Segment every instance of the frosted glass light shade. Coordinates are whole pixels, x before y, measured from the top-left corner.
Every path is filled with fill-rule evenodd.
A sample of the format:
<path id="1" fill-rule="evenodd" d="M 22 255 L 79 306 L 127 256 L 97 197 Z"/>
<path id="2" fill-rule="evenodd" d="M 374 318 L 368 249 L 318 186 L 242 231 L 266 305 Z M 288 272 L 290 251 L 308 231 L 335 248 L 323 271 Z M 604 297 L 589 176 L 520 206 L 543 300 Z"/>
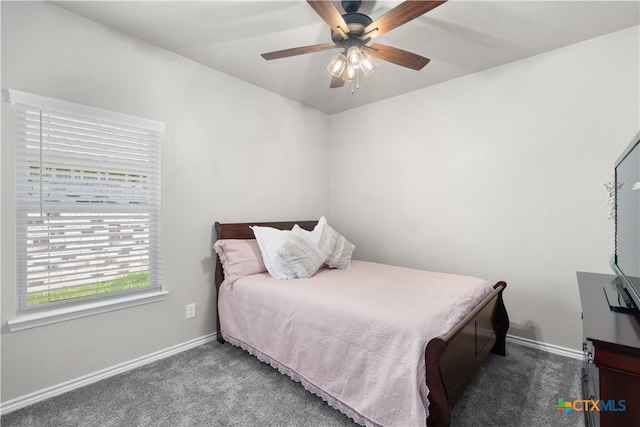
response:
<path id="1" fill-rule="evenodd" d="M 333 76 L 337 77 L 341 77 L 344 70 L 347 65 L 347 58 L 343 54 L 339 54 L 328 64 L 327 69 Z"/>
<path id="2" fill-rule="evenodd" d="M 356 67 L 359 65 L 361 56 L 361 52 L 359 48 L 355 46 L 353 46 L 348 49 L 347 54 L 347 58 L 348 64 L 354 67 Z"/>
<path id="3" fill-rule="evenodd" d="M 378 64 L 367 54 L 363 51 L 361 54 L 360 61 L 360 67 L 365 75 L 365 76 L 369 76 L 378 66 Z"/>
<path id="4" fill-rule="evenodd" d="M 344 81 L 357 81 L 358 79 L 358 66 L 356 66 L 348 65 L 344 71 L 343 78 Z"/>

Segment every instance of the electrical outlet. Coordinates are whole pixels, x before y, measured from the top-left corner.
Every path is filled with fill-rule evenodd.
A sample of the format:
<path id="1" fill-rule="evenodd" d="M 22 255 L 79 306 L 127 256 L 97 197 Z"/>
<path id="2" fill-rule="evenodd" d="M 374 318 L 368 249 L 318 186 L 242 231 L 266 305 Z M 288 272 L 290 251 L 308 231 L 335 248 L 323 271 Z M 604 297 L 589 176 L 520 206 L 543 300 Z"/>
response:
<path id="1" fill-rule="evenodd" d="M 186 307 L 186 319 L 194 318 L 196 315 L 196 310 L 195 303 L 191 303 L 193 304 L 187 304 Z"/>

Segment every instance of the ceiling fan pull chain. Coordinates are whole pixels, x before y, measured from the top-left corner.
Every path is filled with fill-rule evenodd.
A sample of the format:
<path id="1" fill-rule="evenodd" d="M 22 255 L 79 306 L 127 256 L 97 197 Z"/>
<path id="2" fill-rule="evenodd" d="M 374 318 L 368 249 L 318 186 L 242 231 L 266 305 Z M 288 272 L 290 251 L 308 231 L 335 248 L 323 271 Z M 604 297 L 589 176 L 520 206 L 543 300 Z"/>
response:
<path id="1" fill-rule="evenodd" d="M 351 80 L 351 94 L 353 95 L 355 90 L 354 89 L 354 85 L 356 90 L 360 88 L 359 83 L 359 76 L 357 72 L 356 73 L 355 78 Z"/>

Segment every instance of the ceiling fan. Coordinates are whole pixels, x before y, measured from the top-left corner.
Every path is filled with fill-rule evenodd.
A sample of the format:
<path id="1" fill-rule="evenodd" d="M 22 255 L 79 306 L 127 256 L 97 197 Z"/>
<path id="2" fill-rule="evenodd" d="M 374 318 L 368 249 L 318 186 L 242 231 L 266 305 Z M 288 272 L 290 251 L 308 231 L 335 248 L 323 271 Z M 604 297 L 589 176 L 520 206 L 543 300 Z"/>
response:
<path id="1" fill-rule="evenodd" d="M 327 68 L 332 75 L 330 88 L 342 87 L 346 81 L 352 82 L 352 94 L 354 81 L 358 85 L 358 75 L 360 70 L 367 76 L 374 71 L 377 65 L 371 57 L 373 57 L 415 70 L 420 70 L 431 60 L 422 56 L 400 49 L 376 43 L 368 45 L 369 41 L 420 16 L 447 1 L 404 1 L 374 21 L 358 11 L 363 1 L 345 0 L 341 2 L 346 14 L 341 14 L 331 1 L 323 0 L 314 1 L 306 0 L 314 10 L 331 28 L 331 37 L 333 44 L 319 44 L 288 49 L 265 53 L 261 55 L 265 60 L 270 60 L 340 48 L 345 52 L 337 55 L 330 63 Z"/>

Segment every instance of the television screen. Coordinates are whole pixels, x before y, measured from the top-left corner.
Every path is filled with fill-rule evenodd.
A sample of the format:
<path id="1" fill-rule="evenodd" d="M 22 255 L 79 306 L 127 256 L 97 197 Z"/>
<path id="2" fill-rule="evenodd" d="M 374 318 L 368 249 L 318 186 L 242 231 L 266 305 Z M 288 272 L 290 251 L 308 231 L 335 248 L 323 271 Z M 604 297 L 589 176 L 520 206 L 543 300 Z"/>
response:
<path id="1" fill-rule="evenodd" d="M 622 281 L 625 288 L 636 305 L 640 308 L 640 132 L 622 155 L 616 164 L 615 171 L 615 264 L 616 270 Z"/>

